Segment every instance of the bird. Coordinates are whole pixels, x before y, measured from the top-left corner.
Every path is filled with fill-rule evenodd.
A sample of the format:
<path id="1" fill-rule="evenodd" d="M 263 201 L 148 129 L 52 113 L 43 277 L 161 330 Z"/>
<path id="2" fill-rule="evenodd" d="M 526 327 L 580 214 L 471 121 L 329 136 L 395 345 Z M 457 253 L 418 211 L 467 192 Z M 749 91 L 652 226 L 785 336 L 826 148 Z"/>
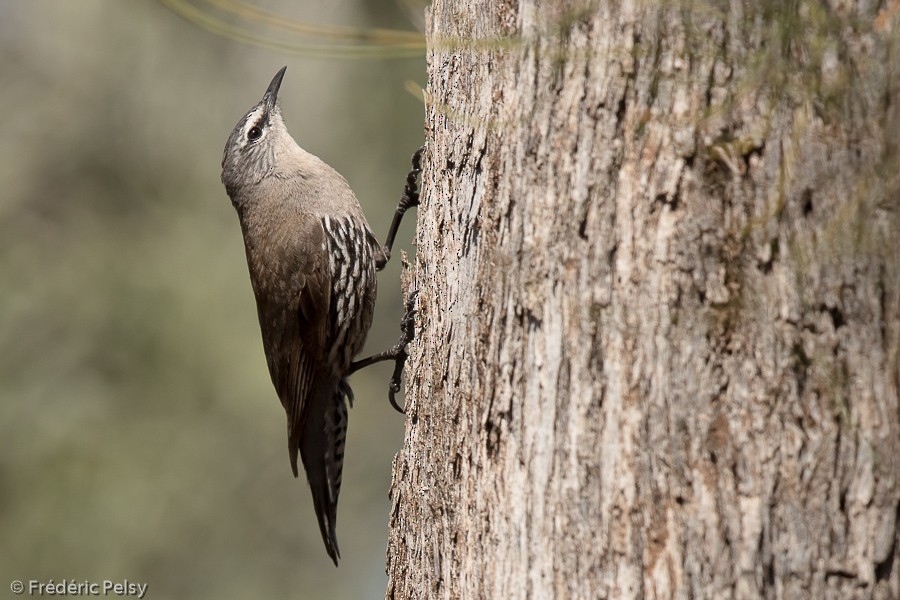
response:
<path id="1" fill-rule="evenodd" d="M 298 455 L 304 467 L 326 552 L 337 567 L 340 554 L 335 530 L 348 420 L 348 408 L 354 397 L 348 381 L 354 356 L 361 350 L 372 322 L 376 295 L 376 270 L 388 260 L 387 249 L 379 245 L 347 180 L 321 159 L 302 149 L 288 132 L 282 116 L 278 95 L 287 66 L 276 73 L 262 98 L 240 119 L 228 138 L 223 154 L 221 179 L 239 217 L 269 375 L 286 414 L 289 460 L 294 477 L 298 477 Z"/>

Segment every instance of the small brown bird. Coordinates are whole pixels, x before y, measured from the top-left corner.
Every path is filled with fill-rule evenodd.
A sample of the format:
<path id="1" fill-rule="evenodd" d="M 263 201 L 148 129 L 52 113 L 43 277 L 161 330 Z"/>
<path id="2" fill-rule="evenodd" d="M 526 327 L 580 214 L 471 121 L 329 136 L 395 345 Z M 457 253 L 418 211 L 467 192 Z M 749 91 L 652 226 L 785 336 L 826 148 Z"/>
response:
<path id="1" fill-rule="evenodd" d="M 372 321 L 376 292 L 375 270 L 387 261 L 386 251 L 379 246 L 347 181 L 325 162 L 300 148 L 285 128 L 277 98 L 286 67 L 277 73 L 262 98 L 237 124 L 226 143 L 222 165 L 222 179 L 240 220 L 269 372 L 287 416 L 288 444 L 291 467 L 296 478 L 298 451 L 305 469 L 321 532 L 329 556 L 337 566 L 339 554 L 335 528 L 351 390 L 347 380 L 353 358 L 362 348 Z"/>

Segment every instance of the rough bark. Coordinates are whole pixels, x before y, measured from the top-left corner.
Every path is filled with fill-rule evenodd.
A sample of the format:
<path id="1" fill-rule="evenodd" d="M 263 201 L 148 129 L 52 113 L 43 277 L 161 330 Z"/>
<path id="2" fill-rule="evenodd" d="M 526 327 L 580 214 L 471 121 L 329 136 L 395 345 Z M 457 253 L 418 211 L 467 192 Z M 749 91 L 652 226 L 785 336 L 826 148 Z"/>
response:
<path id="1" fill-rule="evenodd" d="M 682 3 L 436 0 L 429 12 L 427 151 L 412 286 L 418 290 L 417 336 L 407 368 L 407 436 L 394 464 L 388 562 L 388 598 L 900 598 L 900 556 L 897 525 L 900 508 L 900 275 L 896 67 L 891 10 L 866 1 Z"/>

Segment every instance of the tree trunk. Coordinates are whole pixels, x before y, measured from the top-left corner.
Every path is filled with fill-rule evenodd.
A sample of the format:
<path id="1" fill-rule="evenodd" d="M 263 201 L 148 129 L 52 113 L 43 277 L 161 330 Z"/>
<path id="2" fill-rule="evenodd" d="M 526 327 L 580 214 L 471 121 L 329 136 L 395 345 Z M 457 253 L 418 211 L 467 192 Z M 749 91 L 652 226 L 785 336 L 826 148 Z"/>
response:
<path id="1" fill-rule="evenodd" d="M 898 523 L 900 503 L 900 243 L 897 66 L 891 28 L 896 10 L 865 1 L 610 2 L 435 0 L 428 17 L 427 151 L 412 286 L 418 290 L 417 336 L 407 368 L 407 436 L 394 464 L 388 557 L 388 598 L 900 598 Z"/>

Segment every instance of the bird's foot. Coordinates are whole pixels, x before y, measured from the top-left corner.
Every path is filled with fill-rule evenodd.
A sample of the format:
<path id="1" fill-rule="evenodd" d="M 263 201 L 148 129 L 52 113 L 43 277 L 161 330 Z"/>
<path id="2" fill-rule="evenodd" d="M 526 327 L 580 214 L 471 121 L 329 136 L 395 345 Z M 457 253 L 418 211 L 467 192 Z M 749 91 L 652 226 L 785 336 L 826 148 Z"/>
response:
<path id="1" fill-rule="evenodd" d="M 376 270 L 382 270 L 391 258 L 392 248 L 397 231 L 404 215 L 407 210 L 419 206 L 420 195 L 417 183 L 419 175 L 422 171 L 421 160 L 425 147 L 421 146 L 412 156 L 411 162 L 412 168 L 407 175 L 403 193 L 394 215 L 385 243 L 382 247 L 382 257 L 377 261 Z"/>
<path id="2" fill-rule="evenodd" d="M 407 298 L 405 314 L 401 321 L 401 335 L 397 343 L 386 351 L 377 354 L 361 360 L 352 362 L 350 368 L 350 374 L 376 363 L 391 360 L 395 361 L 395 367 L 389 382 L 389 401 L 392 407 L 400 413 L 405 414 L 404 409 L 399 406 L 396 400 L 396 394 L 401 388 L 403 369 L 408 358 L 407 346 L 415 337 L 415 301 L 417 292 L 411 292 Z"/>

